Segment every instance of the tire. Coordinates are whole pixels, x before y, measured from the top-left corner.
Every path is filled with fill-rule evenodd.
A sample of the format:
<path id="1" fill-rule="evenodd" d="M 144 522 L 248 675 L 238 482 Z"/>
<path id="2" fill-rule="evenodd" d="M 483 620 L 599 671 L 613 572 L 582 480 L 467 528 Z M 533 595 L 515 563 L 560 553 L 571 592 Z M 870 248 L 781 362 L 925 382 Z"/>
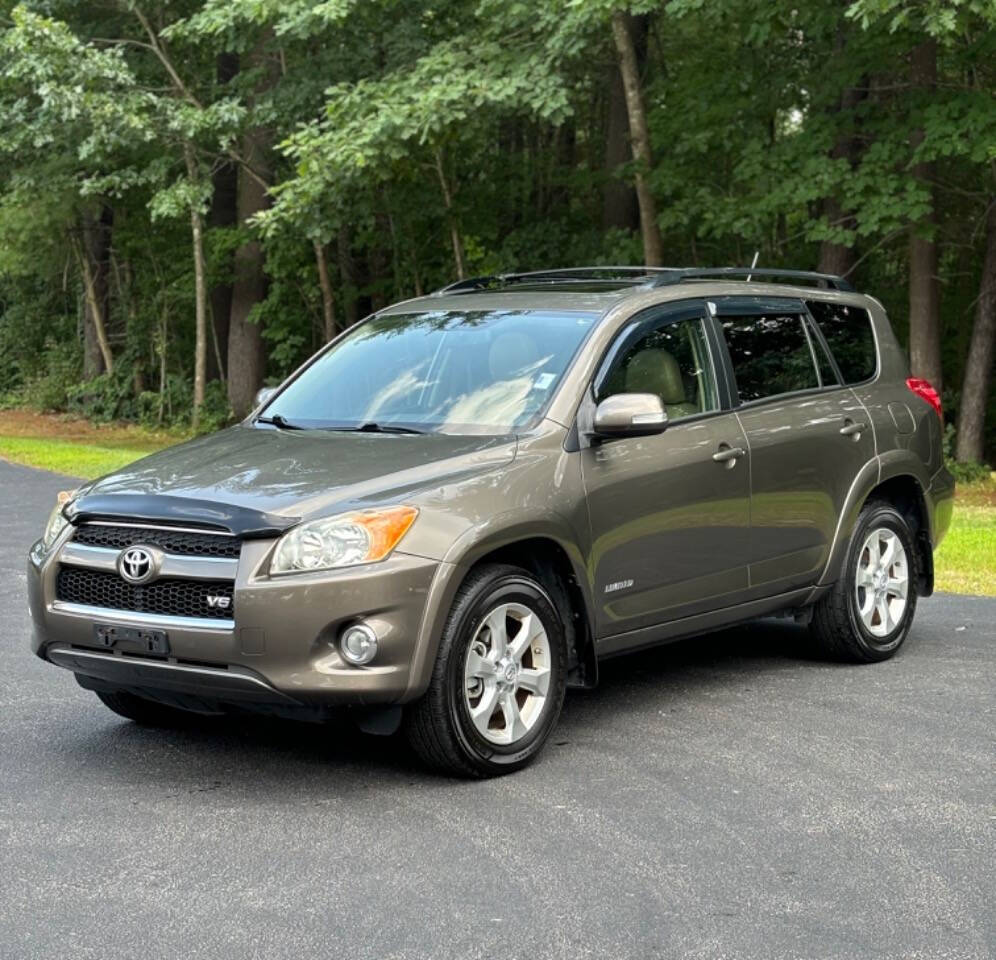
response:
<path id="1" fill-rule="evenodd" d="M 920 562 L 914 535 L 905 518 L 889 502 L 873 501 L 865 505 L 858 517 L 840 576 L 831 589 L 815 604 L 811 632 L 824 653 L 837 660 L 859 663 L 880 662 L 892 657 L 901 646 L 910 629 L 917 603 L 916 583 Z M 905 577 L 905 597 L 898 596 L 903 573 Z M 898 542 L 902 551 L 894 549 Z"/>
<path id="2" fill-rule="evenodd" d="M 427 765 L 441 773 L 470 778 L 494 777 L 521 769 L 537 757 L 560 715 L 566 685 L 567 656 L 564 618 L 545 588 L 529 572 L 514 566 L 493 564 L 472 572 L 457 594 L 443 631 L 428 690 L 424 697 L 407 708 L 404 721 L 406 735 L 412 748 Z"/>
<path id="3" fill-rule="evenodd" d="M 178 727 L 188 725 L 195 715 L 187 711 L 175 708 L 122 691 L 113 692 L 95 691 L 97 696 L 105 706 L 120 716 L 145 726 L 162 727 Z"/>

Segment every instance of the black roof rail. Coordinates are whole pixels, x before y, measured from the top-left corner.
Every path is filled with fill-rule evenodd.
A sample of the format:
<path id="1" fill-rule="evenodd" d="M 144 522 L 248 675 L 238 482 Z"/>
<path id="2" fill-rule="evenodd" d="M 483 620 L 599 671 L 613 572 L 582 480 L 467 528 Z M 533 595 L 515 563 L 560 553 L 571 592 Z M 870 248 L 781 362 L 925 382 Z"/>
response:
<path id="1" fill-rule="evenodd" d="M 675 268 L 632 266 L 586 266 L 571 268 L 560 268 L 526 272 L 479 276 L 457 281 L 436 291 L 433 295 L 474 292 L 496 287 L 521 283 L 588 282 L 609 282 L 620 281 L 640 284 L 674 271 Z"/>
<path id="2" fill-rule="evenodd" d="M 667 270 L 665 274 L 651 280 L 651 286 L 656 287 L 680 283 L 690 279 L 740 279 L 749 280 L 754 277 L 772 280 L 779 278 L 796 281 L 808 281 L 823 289 L 831 289 L 841 291 L 853 291 L 854 287 L 845 279 L 839 276 L 812 271 L 770 268 L 730 267 L 718 268 L 675 268 Z"/>

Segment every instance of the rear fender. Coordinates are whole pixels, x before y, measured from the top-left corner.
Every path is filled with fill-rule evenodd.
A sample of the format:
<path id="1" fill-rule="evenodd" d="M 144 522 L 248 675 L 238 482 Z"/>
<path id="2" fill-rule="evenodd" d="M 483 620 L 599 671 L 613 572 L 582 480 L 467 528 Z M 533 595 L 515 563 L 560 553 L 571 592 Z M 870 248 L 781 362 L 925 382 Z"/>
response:
<path id="1" fill-rule="evenodd" d="M 893 450 L 867 462 L 854 479 L 841 512 L 826 565 L 817 583 L 821 585 L 832 583 L 839 577 L 859 514 L 873 491 L 884 482 L 900 477 L 909 477 L 915 481 L 918 493 L 920 513 L 923 520 L 918 536 L 921 556 L 921 595 L 928 595 L 932 588 L 933 572 L 931 543 L 932 531 L 932 519 L 924 494 L 930 483 L 925 465 L 917 456 L 907 450 Z"/>

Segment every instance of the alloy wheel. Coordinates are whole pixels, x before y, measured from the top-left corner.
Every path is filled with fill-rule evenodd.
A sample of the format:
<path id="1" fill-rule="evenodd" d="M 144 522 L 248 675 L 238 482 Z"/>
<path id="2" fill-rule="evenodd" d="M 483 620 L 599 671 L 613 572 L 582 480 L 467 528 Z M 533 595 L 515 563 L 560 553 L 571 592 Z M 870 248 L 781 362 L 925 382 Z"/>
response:
<path id="1" fill-rule="evenodd" d="M 537 725 L 547 699 L 551 677 L 551 648 L 547 632 L 538 614 L 522 603 L 503 603 L 490 611 L 483 619 L 468 647 L 464 669 L 464 698 L 472 721 L 478 733 L 492 744 L 507 746 L 517 743 Z"/>
<path id="2" fill-rule="evenodd" d="M 866 630 L 875 638 L 886 638 L 901 622 L 907 606 L 909 586 L 909 566 L 905 549 L 899 535 L 889 528 L 881 527 L 871 532 L 866 538 L 858 555 L 855 582 L 855 595 L 857 612 Z"/>

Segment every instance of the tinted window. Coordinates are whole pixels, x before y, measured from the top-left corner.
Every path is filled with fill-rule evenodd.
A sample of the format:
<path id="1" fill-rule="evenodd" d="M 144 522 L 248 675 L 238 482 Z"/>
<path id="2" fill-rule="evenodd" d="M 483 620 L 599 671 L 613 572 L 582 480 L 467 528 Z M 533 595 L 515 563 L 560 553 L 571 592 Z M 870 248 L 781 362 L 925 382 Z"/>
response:
<path id="1" fill-rule="evenodd" d="M 597 400 L 620 393 L 652 393 L 659 396 L 670 420 L 718 409 L 718 398 L 702 320 L 690 319 L 666 324 L 642 334 L 632 334 L 624 344 L 597 389 Z"/>
<path id="2" fill-rule="evenodd" d="M 730 353 L 741 402 L 748 402 L 791 392 L 818 387 L 819 383 L 808 340 L 800 317 L 791 315 L 766 315 L 722 318 L 722 325 Z"/>
<path id="3" fill-rule="evenodd" d="M 828 344 L 846 383 L 858 383 L 869 379 L 874 375 L 876 367 L 876 351 L 870 317 L 867 311 L 861 308 L 832 302 L 812 301 L 807 304 Z"/>
<path id="4" fill-rule="evenodd" d="M 824 386 L 839 385 L 839 381 L 836 373 L 833 368 L 825 348 L 813 330 L 812 326 L 807 323 L 807 329 L 809 333 L 812 346 L 817 358 L 817 362 L 821 383 Z"/>
<path id="5" fill-rule="evenodd" d="M 448 433 L 506 433 L 526 426 L 538 417 L 579 347 L 595 323 L 596 314 L 537 311 L 443 311 L 377 316 L 357 327 L 289 384 L 265 409 L 265 416 L 280 416 L 298 426 L 325 429 L 356 429 L 369 423 Z"/>

